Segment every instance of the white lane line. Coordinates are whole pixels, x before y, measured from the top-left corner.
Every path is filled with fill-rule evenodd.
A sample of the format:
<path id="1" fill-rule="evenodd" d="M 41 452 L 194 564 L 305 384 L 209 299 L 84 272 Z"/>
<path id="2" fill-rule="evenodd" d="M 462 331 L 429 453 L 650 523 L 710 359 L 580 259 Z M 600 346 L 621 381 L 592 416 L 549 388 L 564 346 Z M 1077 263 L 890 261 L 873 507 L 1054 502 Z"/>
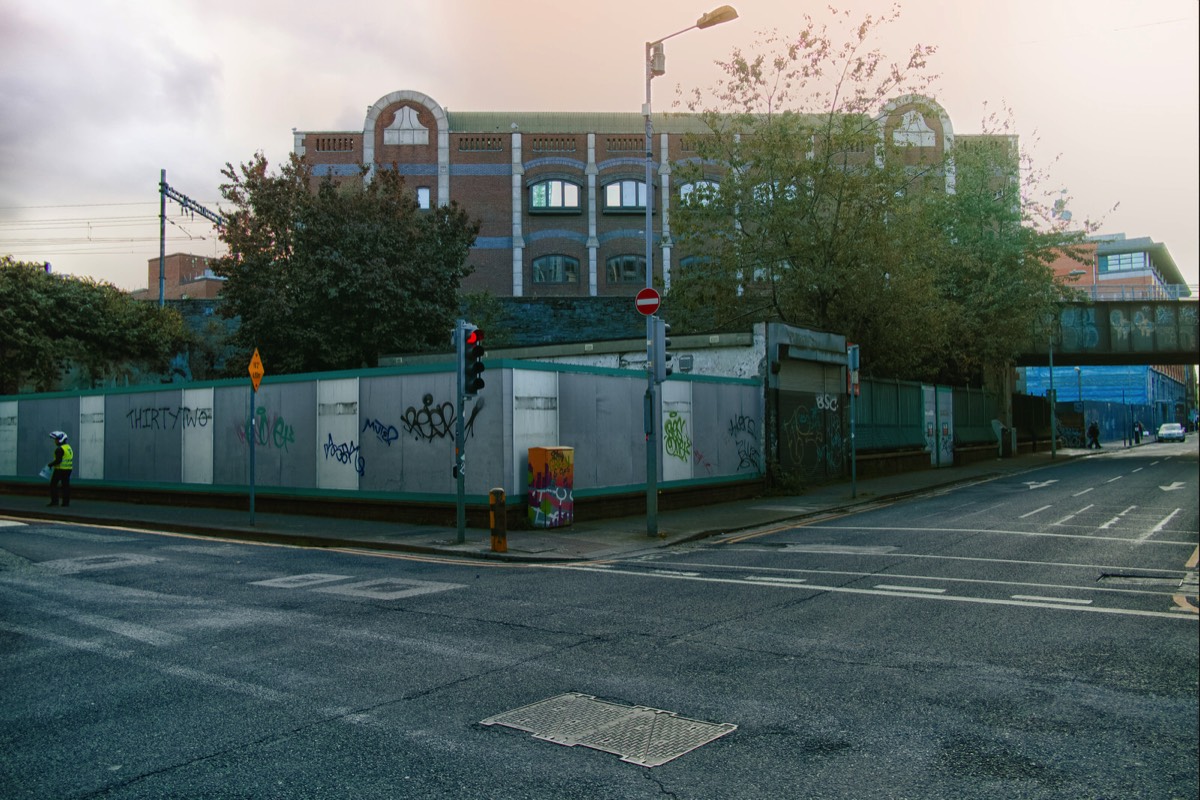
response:
<path id="1" fill-rule="evenodd" d="M 1072 519 L 1076 516 L 1092 508 L 1095 504 L 1089 504 L 1083 508 L 1052 524 L 1055 525 L 1062 525 Z"/>
<path id="2" fill-rule="evenodd" d="M 894 591 L 920 593 L 935 594 L 944 594 L 947 589 L 941 588 L 889 585 L 877 585 L 873 588 L 884 591 Z"/>
<path id="3" fill-rule="evenodd" d="M 1012 595 L 1011 599 L 1022 601 L 1038 602 L 1059 603 L 1078 605 L 1089 605 L 1093 602 L 1087 599 L 1050 597 L 1031 595 Z"/>
<path id="4" fill-rule="evenodd" d="M 1078 497 L 1090 492 L 1094 490 L 1094 487 L 1090 487 L 1086 489 L 1073 495 L 1073 497 Z"/>
<path id="5" fill-rule="evenodd" d="M 745 580 L 758 582 L 784 584 L 800 584 L 807 583 L 809 579 L 786 577 L 767 576 L 757 575 L 745 576 Z"/>
<path id="6" fill-rule="evenodd" d="M 1131 472 L 1136 473 L 1142 471 L 1143 467 L 1139 467 L 1137 468 L 1136 468 Z"/>
<path id="7" fill-rule="evenodd" d="M 698 577 L 700 573 L 694 572 L 680 571 L 661 569 L 650 570 L 653 574 L 683 577 Z"/>
<path id="8" fill-rule="evenodd" d="M 958 528 L 934 528 L 837 525 L 794 525 L 788 527 L 798 530 L 868 531 L 890 533 L 941 533 L 999 535 L 1006 535 L 1033 538 L 1037 537 L 1122 542 L 1127 543 L 1131 540 L 1126 537 L 1101 537 L 1092 535 L 1057 533 L 1000 529 Z M 1191 541 L 1167 540 L 1148 540 L 1146 544 L 1195 548 L 1195 539 Z"/>
<path id="9" fill-rule="evenodd" d="M 1124 477 L 1119 475 L 1115 477 L 1105 482 L 1107 483 L 1111 483 L 1121 479 L 1121 478 Z"/>
<path id="10" fill-rule="evenodd" d="M 1176 508 L 1173 512 L 1163 519 L 1150 530 L 1137 539 L 1138 544 L 1146 543 L 1150 537 L 1162 530 L 1182 509 Z"/>
<path id="11" fill-rule="evenodd" d="M 1019 518 L 1023 519 L 1032 516 L 1052 507 L 1051 505 L 1046 505 L 1025 514 L 1019 516 Z"/>
<path id="12" fill-rule="evenodd" d="M 1148 617 L 1197 622 L 1197 616 L 1192 614 L 1182 615 L 1176 613 L 1106 607 L 1071 605 L 1063 603 L 964 596 L 913 592 L 909 591 L 902 594 L 910 598 L 921 598 L 931 601 L 944 601 L 983 605 L 1010 606 L 1105 614 L 1123 616 Z M 619 570 L 600 570 L 584 565 L 553 565 L 545 568 L 588 572 L 644 578 L 672 579 L 745 586 L 769 586 L 773 588 L 871 596 L 895 597 L 902 593 L 895 591 L 809 584 L 792 586 L 784 584 L 750 583 L 740 579 L 707 577 L 689 578 L 667 575 L 654 575 L 639 571 Z"/>

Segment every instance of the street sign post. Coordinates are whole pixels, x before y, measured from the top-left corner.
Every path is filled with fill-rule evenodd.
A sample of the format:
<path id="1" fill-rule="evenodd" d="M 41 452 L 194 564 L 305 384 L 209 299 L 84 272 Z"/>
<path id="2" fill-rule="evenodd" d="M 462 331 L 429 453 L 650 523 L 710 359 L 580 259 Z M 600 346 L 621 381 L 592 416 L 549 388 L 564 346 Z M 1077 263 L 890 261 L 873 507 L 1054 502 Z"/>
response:
<path id="1" fill-rule="evenodd" d="M 659 310 L 661 299 L 657 290 L 648 287 L 640 290 L 635 297 L 635 306 L 638 312 L 645 316 L 650 316 L 655 314 Z"/>
<path id="2" fill-rule="evenodd" d="M 251 391 L 248 427 L 247 431 L 250 451 L 249 482 L 249 499 L 250 525 L 254 526 L 255 504 L 255 455 L 257 438 L 255 428 L 255 414 L 256 394 L 265 371 L 258 349 L 255 348 L 248 370 L 251 380 Z"/>

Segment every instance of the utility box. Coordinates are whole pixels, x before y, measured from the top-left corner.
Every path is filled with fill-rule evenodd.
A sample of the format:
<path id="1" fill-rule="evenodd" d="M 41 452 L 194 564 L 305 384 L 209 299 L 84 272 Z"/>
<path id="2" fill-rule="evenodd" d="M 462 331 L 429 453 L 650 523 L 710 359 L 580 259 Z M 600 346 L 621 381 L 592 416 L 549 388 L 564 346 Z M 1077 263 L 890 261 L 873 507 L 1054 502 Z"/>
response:
<path id="1" fill-rule="evenodd" d="M 534 528 L 555 528 L 572 525 L 574 516 L 573 490 L 574 476 L 574 448 L 557 446 L 559 447 L 534 447 L 528 449 L 528 520 Z"/>

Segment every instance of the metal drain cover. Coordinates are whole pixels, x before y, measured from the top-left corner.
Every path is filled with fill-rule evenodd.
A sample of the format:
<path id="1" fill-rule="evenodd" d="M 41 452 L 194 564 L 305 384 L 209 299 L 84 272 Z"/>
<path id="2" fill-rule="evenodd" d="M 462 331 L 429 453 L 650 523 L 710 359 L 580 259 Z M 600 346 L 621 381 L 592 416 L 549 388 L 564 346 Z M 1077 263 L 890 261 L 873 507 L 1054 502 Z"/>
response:
<path id="1" fill-rule="evenodd" d="M 712 723 L 680 717 L 671 712 L 640 706 L 628 706 L 599 700 L 592 696 L 571 692 L 554 697 L 482 720 L 481 725 L 499 725 L 529 732 L 535 737 L 566 746 L 580 745 L 620 756 L 622 761 L 649 767 L 662 765 L 735 730 L 738 726 L 728 723 Z"/>

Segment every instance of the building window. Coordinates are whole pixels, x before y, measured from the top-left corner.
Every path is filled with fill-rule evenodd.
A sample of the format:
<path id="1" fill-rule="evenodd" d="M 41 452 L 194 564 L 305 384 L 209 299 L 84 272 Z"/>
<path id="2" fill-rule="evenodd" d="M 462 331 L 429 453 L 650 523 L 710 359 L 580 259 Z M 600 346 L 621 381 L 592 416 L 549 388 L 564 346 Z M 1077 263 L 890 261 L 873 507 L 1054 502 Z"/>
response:
<path id="1" fill-rule="evenodd" d="M 1147 261 L 1145 252 L 1114 254 L 1100 257 L 1100 272 L 1115 272 L 1140 271 L 1148 269 Z"/>
<path id="2" fill-rule="evenodd" d="M 606 150 L 609 152 L 645 152 L 645 141 L 644 137 L 609 137 L 606 142 Z"/>
<path id="3" fill-rule="evenodd" d="M 423 210 L 429 210 L 431 207 L 431 188 L 426 186 L 420 186 L 422 187 L 417 187 L 416 192 L 418 207 Z"/>
<path id="4" fill-rule="evenodd" d="M 690 203 L 698 205 L 708 205 L 715 200 L 719 188 L 717 182 L 709 180 L 699 180 L 682 185 L 679 189 L 681 204 L 686 205 Z"/>
<path id="5" fill-rule="evenodd" d="M 644 255 L 622 255 L 609 258 L 606 263 L 607 269 L 608 284 L 644 284 L 646 275 Z"/>
<path id="6" fill-rule="evenodd" d="M 604 186 L 604 196 L 605 210 L 615 212 L 645 210 L 646 206 L 646 185 L 644 181 L 631 179 L 615 181 Z"/>
<path id="7" fill-rule="evenodd" d="M 578 282 L 580 260 L 564 255 L 548 255 L 535 258 L 532 263 L 532 279 L 534 284 L 573 284 Z"/>
<path id="8" fill-rule="evenodd" d="M 581 195 L 580 187 L 572 182 L 555 179 L 538 182 L 530 187 L 530 210 L 534 212 L 579 212 L 581 207 L 580 199 Z"/>
<path id="9" fill-rule="evenodd" d="M 461 152 L 502 152 L 504 149 L 504 141 L 503 137 L 497 136 L 470 136 L 458 138 L 458 150 Z"/>

